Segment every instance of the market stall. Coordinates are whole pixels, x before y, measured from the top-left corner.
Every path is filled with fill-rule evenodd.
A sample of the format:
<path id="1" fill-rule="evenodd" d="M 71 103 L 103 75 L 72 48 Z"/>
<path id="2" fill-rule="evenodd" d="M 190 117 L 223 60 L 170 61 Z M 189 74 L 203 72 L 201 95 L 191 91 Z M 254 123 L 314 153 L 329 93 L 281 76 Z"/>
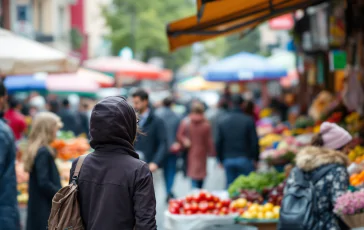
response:
<path id="1" fill-rule="evenodd" d="M 77 71 L 78 66 L 78 60 L 63 53 L 62 52 L 42 44 L 17 35 L 9 31 L 0 28 L 0 76 L 31 74 L 39 72 L 60 73 Z"/>

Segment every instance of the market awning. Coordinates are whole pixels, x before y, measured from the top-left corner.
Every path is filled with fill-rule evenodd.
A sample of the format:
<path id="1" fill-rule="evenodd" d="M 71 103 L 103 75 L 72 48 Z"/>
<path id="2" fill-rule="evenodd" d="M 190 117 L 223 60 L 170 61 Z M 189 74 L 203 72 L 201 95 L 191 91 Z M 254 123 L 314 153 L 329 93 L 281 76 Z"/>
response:
<path id="1" fill-rule="evenodd" d="M 73 72 L 77 70 L 79 61 L 55 49 L 29 39 L 22 37 L 0 28 L 0 76 L 16 75 L 33 74 L 39 72 L 57 73 L 64 72 Z"/>
<path id="2" fill-rule="evenodd" d="M 200 15 L 191 16 L 171 23 L 167 26 L 167 33 L 171 52 L 172 51 L 178 48 L 192 44 L 196 42 L 207 40 L 213 38 L 238 32 L 253 28 L 265 21 L 272 18 L 285 14 L 294 10 L 300 9 L 323 2 L 325 0 L 313 0 L 309 1 L 305 0 L 257 0 L 253 1 L 237 0 L 224 0 L 208 2 L 205 5 L 203 0 L 198 0 L 198 6 L 203 7 L 203 11 L 202 16 Z M 199 14 L 200 14 L 202 8 L 199 8 Z"/>
<path id="3" fill-rule="evenodd" d="M 159 68 L 156 66 L 136 60 L 126 59 L 119 57 L 102 57 L 100 58 L 94 59 L 86 61 L 84 64 L 85 67 L 94 70 L 111 74 L 116 77 L 130 77 L 139 80 L 159 80 L 159 78 L 164 76 L 164 70 Z"/>
<path id="4" fill-rule="evenodd" d="M 217 81 L 228 82 L 247 81 L 272 80 L 287 76 L 287 72 L 285 69 L 270 63 L 265 57 L 258 55 L 245 52 L 242 52 L 223 59 L 211 65 L 206 68 L 206 73 L 204 76 L 207 81 Z"/>
<path id="5" fill-rule="evenodd" d="M 90 81 L 95 82 L 101 87 L 111 87 L 114 85 L 115 81 L 115 79 L 105 74 L 95 71 L 82 68 L 78 68 L 80 69 L 78 71 L 74 73 L 64 74 L 57 74 L 49 75 L 49 77 L 57 76 L 70 77 L 80 79 L 84 81 L 85 82 Z"/>

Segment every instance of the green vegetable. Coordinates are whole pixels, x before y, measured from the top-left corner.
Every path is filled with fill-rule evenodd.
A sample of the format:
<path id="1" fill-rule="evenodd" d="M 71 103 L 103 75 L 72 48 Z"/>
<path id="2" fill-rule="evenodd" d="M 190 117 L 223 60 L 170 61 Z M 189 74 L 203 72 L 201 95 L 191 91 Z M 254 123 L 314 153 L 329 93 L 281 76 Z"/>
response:
<path id="1" fill-rule="evenodd" d="M 241 175 L 228 187 L 229 196 L 232 197 L 236 194 L 241 190 L 246 189 L 251 190 L 255 190 L 259 192 L 262 192 L 264 188 L 269 188 L 274 187 L 278 185 L 285 180 L 285 173 L 279 173 L 275 171 L 267 173 L 259 173 L 253 172 L 246 176 Z"/>

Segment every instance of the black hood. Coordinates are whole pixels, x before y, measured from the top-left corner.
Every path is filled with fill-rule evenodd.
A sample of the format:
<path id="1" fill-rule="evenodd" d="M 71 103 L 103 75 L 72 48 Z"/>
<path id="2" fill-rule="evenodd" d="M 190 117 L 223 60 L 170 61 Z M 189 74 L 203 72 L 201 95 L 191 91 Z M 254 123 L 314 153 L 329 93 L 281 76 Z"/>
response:
<path id="1" fill-rule="evenodd" d="M 123 97 L 111 96 L 113 97 L 107 97 L 96 104 L 92 111 L 90 123 L 90 133 L 91 139 L 90 144 L 93 149 L 107 148 L 108 146 L 112 146 L 116 149 L 124 150 L 128 154 L 134 157 L 139 158 L 133 147 L 133 143 L 135 139 L 137 131 L 137 123 L 136 114 L 134 110 Z"/>

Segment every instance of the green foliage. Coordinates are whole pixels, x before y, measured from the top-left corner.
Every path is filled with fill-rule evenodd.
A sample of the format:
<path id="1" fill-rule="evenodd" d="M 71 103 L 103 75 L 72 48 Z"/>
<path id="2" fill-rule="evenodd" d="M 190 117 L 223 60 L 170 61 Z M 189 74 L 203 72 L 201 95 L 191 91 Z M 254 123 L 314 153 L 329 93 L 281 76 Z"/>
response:
<path id="1" fill-rule="evenodd" d="M 225 56 L 230 56 L 243 51 L 251 53 L 259 53 L 260 49 L 260 34 L 258 29 L 256 28 L 243 37 L 241 39 L 241 34 L 234 34 L 226 38 L 226 43 L 227 47 L 226 49 Z"/>
<path id="2" fill-rule="evenodd" d="M 147 61 L 152 57 L 160 57 L 164 59 L 165 67 L 175 70 L 185 64 L 190 60 L 192 54 L 191 47 L 182 48 L 172 53 L 169 52 L 168 46 L 168 42 L 166 34 L 166 25 L 170 22 L 196 13 L 195 2 L 188 0 L 173 0 L 169 1 L 161 0 L 113 0 L 113 4 L 103 7 L 103 13 L 107 26 L 111 30 L 107 38 L 112 42 L 112 51 L 113 55 L 117 55 L 120 49 L 128 45 L 134 52 L 135 56 L 140 57 L 143 61 Z M 225 50 L 224 39 L 218 39 L 202 43 L 206 46 L 204 56 L 207 53 L 212 55 L 223 56 Z"/>

